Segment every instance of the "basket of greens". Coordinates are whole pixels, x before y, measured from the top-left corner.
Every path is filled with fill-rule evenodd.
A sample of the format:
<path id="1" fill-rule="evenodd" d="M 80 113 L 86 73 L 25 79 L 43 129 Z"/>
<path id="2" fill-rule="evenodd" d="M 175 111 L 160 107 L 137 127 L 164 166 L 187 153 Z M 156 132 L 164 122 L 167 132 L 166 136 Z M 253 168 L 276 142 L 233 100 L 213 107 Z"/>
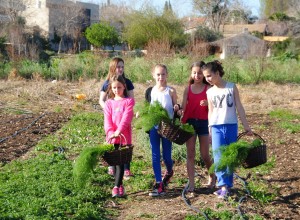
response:
<path id="1" fill-rule="evenodd" d="M 211 166 L 210 171 L 211 173 L 215 170 L 219 171 L 226 170 L 231 173 L 234 172 L 237 167 L 242 166 L 245 168 L 252 168 L 264 164 L 267 160 L 266 147 L 265 140 L 261 138 L 258 134 L 254 133 L 255 139 L 252 141 L 241 140 L 241 138 L 245 136 L 248 133 L 246 132 L 239 134 L 237 142 L 234 142 L 226 146 L 221 146 L 218 150 L 221 156 L 219 161 Z M 253 136 L 252 137 L 253 140 Z"/>
<path id="2" fill-rule="evenodd" d="M 243 165 L 244 168 L 252 168 L 263 164 L 267 162 L 267 146 L 266 148 L 265 140 L 259 135 L 255 133 L 254 132 L 255 137 L 258 137 L 254 140 L 253 140 L 250 146 L 250 149 L 247 156 L 242 165 Z M 248 133 L 246 132 L 242 132 L 244 133 L 239 134 L 238 139 L 239 140 Z"/>
<path id="3" fill-rule="evenodd" d="M 182 124 L 179 119 L 174 119 L 170 121 L 166 121 L 162 120 L 159 125 L 158 129 L 158 133 L 162 136 L 175 143 L 181 145 L 183 144 L 194 135 L 194 128 L 188 124 Z"/>
<path id="4" fill-rule="evenodd" d="M 105 165 L 113 166 L 120 165 L 128 163 L 130 163 L 132 159 L 133 147 L 133 145 L 124 144 L 122 143 L 122 139 L 124 139 L 127 144 L 127 142 L 125 137 L 122 133 L 119 137 L 120 139 L 120 143 L 117 145 L 115 145 L 115 150 L 105 152 L 102 157 Z"/>
<path id="5" fill-rule="evenodd" d="M 158 133 L 162 136 L 175 143 L 181 145 L 185 143 L 189 138 L 193 136 L 194 132 L 193 126 L 186 124 L 182 124 L 179 120 L 174 118 L 170 120 L 168 113 L 165 108 L 163 108 L 161 104 L 157 101 L 151 104 L 147 102 L 143 103 L 143 105 L 136 107 L 139 113 L 139 117 L 137 119 L 135 123 L 136 128 L 142 128 L 146 130 L 144 131 L 149 131 L 153 126 L 158 126 Z"/>

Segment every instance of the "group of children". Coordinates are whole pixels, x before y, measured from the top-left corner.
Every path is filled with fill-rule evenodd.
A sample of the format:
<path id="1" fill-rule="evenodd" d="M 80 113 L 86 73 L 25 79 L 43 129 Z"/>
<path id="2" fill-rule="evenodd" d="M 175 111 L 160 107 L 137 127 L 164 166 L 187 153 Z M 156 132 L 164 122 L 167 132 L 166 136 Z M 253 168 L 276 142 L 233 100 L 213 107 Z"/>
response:
<path id="1" fill-rule="evenodd" d="M 146 97 L 151 104 L 157 101 L 167 110 L 170 118 L 174 117 L 174 113 L 181 117 L 182 123 L 187 123 L 193 126 L 196 134 L 186 142 L 187 152 L 187 170 L 189 181 L 188 193 L 194 196 L 195 183 L 194 179 L 195 169 L 195 148 L 197 136 L 200 144 L 200 154 L 208 170 L 213 162 L 209 153 L 209 145 L 211 140 L 214 161 L 218 161 L 220 157 L 219 148 L 223 145 L 228 145 L 233 142 L 237 141 L 238 131 L 238 123 L 237 112 L 244 128 L 251 136 L 252 132 L 247 122 L 245 112 L 240 100 L 238 89 L 234 83 L 227 82 L 223 79 L 224 71 L 220 62 L 216 61 L 205 63 L 201 61 L 192 64 L 190 78 L 187 86 L 184 91 L 181 108 L 177 103 L 177 94 L 175 89 L 167 84 L 168 70 L 164 64 L 158 64 L 153 67 L 152 74 L 155 84 L 150 92 L 146 94 Z M 125 77 L 124 70 L 124 62 L 121 58 L 115 57 L 110 63 L 108 76 L 101 89 L 99 102 L 104 110 L 104 125 L 106 136 L 106 141 L 114 144 L 116 148 L 121 144 L 132 145 L 132 121 L 134 116 L 133 109 L 135 104 L 133 91 L 134 87 L 131 81 Z M 150 145 L 152 153 L 152 165 L 155 178 L 155 183 L 153 189 L 148 195 L 153 197 L 163 195 L 167 192 L 165 189 L 173 175 L 172 142 L 157 133 L 158 126 L 154 126 L 149 132 Z M 210 175 L 208 180 L 207 187 L 213 190 L 216 185 L 219 189 L 213 193 L 220 198 L 225 198 L 233 185 L 233 174 L 223 170 Z M 108 173 L 115 176 L 115 185 L 112 190 L 112 197 L 121 197 L 125 195 L 125 191 L 123 185 L 123 178 L 128 179 L 132 175 L 130 171 L 130 163 L 109 168 Z M 162 177 L 160 144 L 162 147 L 162 156 L 166 169 Z"/>

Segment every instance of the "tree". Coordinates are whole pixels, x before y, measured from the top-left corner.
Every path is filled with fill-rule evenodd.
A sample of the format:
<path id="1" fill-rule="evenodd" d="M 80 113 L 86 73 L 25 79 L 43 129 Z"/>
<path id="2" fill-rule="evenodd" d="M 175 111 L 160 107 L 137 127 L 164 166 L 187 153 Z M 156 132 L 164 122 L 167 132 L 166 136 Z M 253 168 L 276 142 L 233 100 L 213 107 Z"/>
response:
<path id="1" fill-rule="evenodd" d="M 126 24 L 127 24 L 123 33 L 123 38 L 129 45 L 132 49 L 137 48 L 143 48 L 149 42 L 155 40 L 162 40 L 170 42 L 171 46 L 179 48 L 184 46 L 187 42 L 187 36 L 184 32 L 183 26 L 179 19 L 174 16 L 169 14 L 159 15 L 155 12 L 148 9 L 144 11 L 135 12 L 126 17 Z"/>
<path id="2" fill-rule="evenodd" d="M 270 20 L 277 21 L 285 21 L 290 20 L 290 16 L 289 18 L 285 13 L 277 12 L 275 13 L 273 13 L 269 18 Z"/>
<path id="3" fill-rule="evenodd" d="M 206 23 L 209 28 L 216 32 L 219 32 L 222 26 L 227 23 L 242 23 L 249 22 L 251 16 L 251 12 L 245 9 L 245 7 L 240 0 L 193 0 L 194 7 L 200 14 L 206 18 Z"/>
<path id="4" fill-rule="evenodd" d="M 82 5 L 74 3 L 70 1 L 66 5 L 66 2 L 56 2 L 51 5 L 53 14 L 57 15 L 55 20 L 50 25 L 55 31 L 55 33 L 58 37 L 60 39 L 58 49 L 58 53 L 60 53 L 62 49 L 67 50 L 71 47 L 74 52 L 77 52 L 77 50 L 85 29 L 89 24 L 87 17 L 87 13 L 86 9 Z"/>
<path id="5" fill-rule="evenodd" d="M 274 14 L 275 13 L 283 13 L 288 15 L 290 12 L 292 16 L 296 16 L 299 15 L 300 4 L 299 0 L 260 0 L 261 8 L 263 15 L 268 18 Z"/>
<path id="6" fill-rule="evenodd" d="M 199 26 L 194 34 L 194 40 L 197 41 L 212 42 L 217 40 L 221 38 L 222 37 L 221 33 L 213 31 L 208 28 L 204 26 Z"/>
<path id="7" fill-rule="evenodd" d="M 210 28 L 217 32 L 218 32 L 222 23 L 223 25 L 225 21 L 228 14 L 228 8 L 229 0 L 193 0 L 193 4 L 196 10 L 198 10 L 201 14 L 205 16 L 209 25 Z"/>
<path id="8" fill-rule="evenodd" d="M 85 32 L 85 35 L 87 39 L 92 45 L 96 47 L 109 46 L 114 46 L 120 43 L 119 36 L 119 35 L 116 29 L 108 24 L 109 23 L 96 23 L 87 28 Z"/>

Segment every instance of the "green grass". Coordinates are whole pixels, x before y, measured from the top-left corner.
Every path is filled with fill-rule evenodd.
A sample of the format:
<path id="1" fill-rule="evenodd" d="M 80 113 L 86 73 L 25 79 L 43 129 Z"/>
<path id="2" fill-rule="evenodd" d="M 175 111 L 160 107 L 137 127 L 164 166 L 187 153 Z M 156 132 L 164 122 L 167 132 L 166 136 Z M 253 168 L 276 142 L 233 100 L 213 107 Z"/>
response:
<path id="1" fill-rule="evenodd" d="M 97 174 L 94 178 L 98 185 L 91 184 L 84 188 L 78 189 L 74 184 L 72 173 L 72 161 L 66 159 L 63 154 L 52 153 L 50 154 L 41 154 L 31 159 L 23 161 L 15 161 L 1 168 L 0 177 L 0 204 L 0 219 L 7 219 L 74 219 L 104 219 L 108 212 L 103 207 L 105 200 L 109 195 L 109 177 L 104 170 L 97 170 Z"/>
<path id="2" fill-rule="evenodd" d="M 107 174 L 107 168 L 93 163 L 92 169 L 94 169 L 84 187 L 78 187 L 75 181 L 73 174 L 74 163 L 83 149 L 99 146 L 104 141 L 103 120 L 103 115 L 98 113 L 89 113 L 85 112 L 73 116 L 70 121 L 55 134 L 45 138 L 37 144 L 34 151 L 30 154 L 30 158 L 25 160 L 17 160 L 7 164 L 1 164 L 0 171 L 0 219 L 95 219 L 108 219 L 112 216 L 117 215 L 115 210 L 105 208 L 105 201 L 111 198 L 111 189 L 113 185 L 113 178 Z M 141 191 L 145 192 L 152 188 L 154 177 L 151 162 L 151 153 L 148 134 L 141 130 L 134 130 L 134 134 L 136 139 L 131 169 L 135 176 L 126 182 L 125 188 L 128 194 L 134 194 Z M 258 174 L 264 174 L 269 173 L 276 161 L 271 159 L 265 164 L 258 167 L 253 170 L 254 176 L 249 180 L 251 183 L 249 187 L 254 198 L 264 204 L 273 200 L 276 193 L 276 188 L 270 188 L 266 182 L 262 181 Z M 223 210 L 225 208 L 220 206 L 220 210 L 214 211 L 205 208 L 204 212 L 213 219 L 227 219 L 236 216 L 236 212 Z M 174 145 L 173 152 L 174 158 L 176 162 L 185 161 L 186 148 L 185 145 Z M 181 187 L 186 184 L 186 178 L 174 178 L 173 183 L 175 187 Z M 197 217 L 190 215 L 185 219 L 202 219 L 198 215 Z M 61 148 L 64 152 L 57 151 Z M 135 199 L 129 196 L 127 199 Z M 125 202 L 128 200 L 124 200 L 120 202 Z"/>
<path id="3" fill-rule="evenodd" d="M 96 219 L 106 219 L 110 212 L 104 208 L 104 203 L 111 196 L 110 191 L 113 184 L 113 179 L 108 175 L 105 167 L 96 166 L 96 167 L 90 179 L 85 187 L 78 188 L 74 180 L 73 173 L 73 168 L 74 164 L 72 158 L 76 158 L 81 151 L 86 148 L 96 146 L 101 143 L 104 137 L 103 125 L 103 116 L 98 113 L 83 113 L 73 117 L 59 132 L 41 141 L 37 146 L 30 159 L 26 160 L 17 160 L 3 166 L 0 170 L 0 219 Z M 56 153 L 59 146 L 66 150 L 64 153 Z"/>
<path id="4" fill-rule="evenodd" d="M 102 57 L 97 54 L 85 52 L 76 55 L 61 57 L 53 57 L 50 61 L 48 66 L 44 64 L 25 60 L 13 63 L 7 63 L 2 66 L 2 72 L 0 69 L 0 78 L 5 79 L 14 66 L 18 69 L 20 75 L 26 78 L 31 78 L 34 73 L 38 73 L 46 79 L 52 79 L 72 81 L 76 81 L 81 78 L 86 79 L 98 79 L 105 78 L 108 72 L 109 63 L 112 58 L 106 57 Z M 253 58 L 245 60 L 237 58 L 229 58 L 221 61 L 225 71 L 224 79 L 241 84 L 255 84 L 266 81 L 282 84 L 287 83 L 300 83 L 300 75 L 298 72 L 300 62 L 292 59 L 283 61 L 275 60 L 271 58 Z M 125 74 L 135 83 L 144 83 L 153 79 L 151 73 L 152 68 L 157 62 L 155 58 L 151 59 L 143 57 L 138 57 L 124 56 L 125 66 Z M 195 57 L 185 56 L 181 56 L 177 54 L 171 57 L 165 57 L 162 62 L 167 65 L 169 71 L 168 82 L 172 84 L 187 84 L 190 72 L 189 67 L 195 61 Z M 216 57 L 207 57 L 203 59 L 207 62 L 216 59 Z"/>
<path id="5" fill-rule="evenodd" d="M 292 134 L 300 132 L 300 124 L 299 122 L 300 118 L 300 114 L 296 114 L 292 113 L 288 110 L 284 109 L 279 109 L 272 111 L 268 114 L 273 118 L 276 118 L 280 120 L 281 121 L 277 122 L 277 126 L 285 130 L 289 133 L 293 133 Z"/>
<path id="6" fill-rule="evenodd" d="M 98 113 L 80 113 L 72 117 L 70 121 L 55 134 L 47 137 L 38 143 L 31 155 L 31 158 L 26 160 L 16 160 L 8 164 L 1 164 L 0 173 L 0 219 L 100 219 L 107 219 L 111 215 L 116 215 L 115 211 L 111 211 L 104 208 L 106 199 L 111 199 L 111 190 L 114 181 L 112 177 L 107 174 L 107 168 L 102 166 L 97 166 L 97 161 L 93 160 L 89 163 L 94 171 L 87 176 L 81 176 L 84 180 L 84 186 L 80 185 L 76 180 L 73 171 L 80 153 L 85 149 L 92 149 L 104 142 L 103 115 Z M 135 176 L 126 183 L 126 188 L 131 194 L 140 191 L 146 191 L 152 188 L 154 178 L 149 157 L 143 157 L 138 153 L 138 149 L 134 148 L 134 157 L 137 156 L 131 164 L 131 169 Z M 65 150 L 62 152 L 58 151 L 59 148 Z"/>

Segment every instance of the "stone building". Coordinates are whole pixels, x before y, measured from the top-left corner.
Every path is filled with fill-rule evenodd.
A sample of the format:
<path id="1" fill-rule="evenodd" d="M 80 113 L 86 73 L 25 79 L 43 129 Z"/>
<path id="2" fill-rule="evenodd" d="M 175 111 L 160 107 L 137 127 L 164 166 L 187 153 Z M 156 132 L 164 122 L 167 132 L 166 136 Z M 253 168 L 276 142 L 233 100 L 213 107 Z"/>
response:
<path id="1" fill-rule="evenodd" d="M 94 23 L 99 22 L 100 18 L 99 13 L 99 5 L 90 3 L 86 3 L 78 1 L 64 0 L 26 0 L 26 9 L 22 12 L 22 16 L 26 18 L 26 25 L 29 27 L 38 27 L 42 35 L 46 37 L 52 43 L 54 39 L 58 35 L 62 36 L 62 34 L 75 36 L 74 30 L 82 31 L 86 27 Z M 51 47 L 56 47 L 53 43 Z M 75 28 L 75 24 L 77 25 Z"/>

